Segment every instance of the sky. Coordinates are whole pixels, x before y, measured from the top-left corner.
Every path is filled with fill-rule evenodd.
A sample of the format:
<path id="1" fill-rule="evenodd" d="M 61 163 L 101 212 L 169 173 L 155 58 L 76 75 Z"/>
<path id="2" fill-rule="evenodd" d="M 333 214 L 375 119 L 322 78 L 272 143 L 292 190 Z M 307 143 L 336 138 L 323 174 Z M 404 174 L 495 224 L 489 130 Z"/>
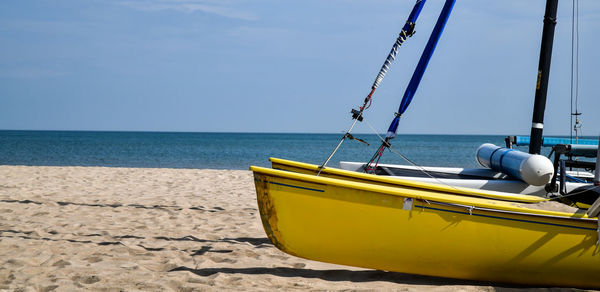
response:
<path id="1" fill-rule="evenodd" d="M 414 4 L 412 0 L 39 0 L 0 1 L 0 130 L 89 130 L 130 131 L 240 132 L 342 133 L 351 125 L 350 109 L 361 104 Z M 520 135 L 530 132 L 545 0 L 458 0 L 414 99 L 402 119 L 398 132 L 402 134 L 475 134 Z M 416 34 L 401 47 L 396 60 L 374 95 L 373 105 L 365 114 L 365 120 L 355 128 L 354 133 L 386 132 L 443 4 L 443 0 L 428 0 L 416 24 Z M 599 95 L 600 41 L 597 36 L 600 29 L 600 0 L 581 0 L 579 4 L 579 65 L 578 108 L 582 113 L 583 135 L 600 135 Z M 559 5 L 544 130 L 546 135 L 570 135 L 571 29 L 572 1 L 560 1 Z"/>

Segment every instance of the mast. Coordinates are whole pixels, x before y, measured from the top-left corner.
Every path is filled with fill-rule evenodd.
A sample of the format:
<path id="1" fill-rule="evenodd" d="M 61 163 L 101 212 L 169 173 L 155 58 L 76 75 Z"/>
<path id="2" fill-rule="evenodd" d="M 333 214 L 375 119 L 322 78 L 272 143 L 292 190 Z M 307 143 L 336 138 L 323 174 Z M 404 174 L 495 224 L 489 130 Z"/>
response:
<path id="1" fill-rule="evenodd" d="M 555 27 L 556 23 L 556 19 L 558 0 L 547 0 L 546 4 L 543 30 L 540 53 L 534 105 L 532 120 L 531 135 L 530 133 L 531 141 L 529 151 L 530 154 L 540 154 L 542 144 L 543 124 L 547 93 L 550 68 Z"/>

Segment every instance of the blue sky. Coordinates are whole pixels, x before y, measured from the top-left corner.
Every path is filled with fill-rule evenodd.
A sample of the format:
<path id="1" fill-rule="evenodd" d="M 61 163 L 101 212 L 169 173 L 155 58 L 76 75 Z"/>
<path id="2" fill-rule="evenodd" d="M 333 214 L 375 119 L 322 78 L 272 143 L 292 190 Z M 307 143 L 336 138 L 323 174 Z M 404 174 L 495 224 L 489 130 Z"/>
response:
<path id="1" fill-rule="evenodd" d="M 285 132 L 340 133 L 351 124 L 349 110 L 361 104 L 415 1 L 367 0 L 316 0 L 294 1 L 257 0 L 40 0 L 40 1 L 0 1 L 0 129 L 240 132 Z M 474 1 L 458 0 L 419 89 L 399 128 L 399 133 L 455 134 L 529 134 L 545 0 Z M 381 133 L 386 131 L 443 4 L 442 0 L 428 0 L 417 24 L 417 33 L 401 47 L 397 59 L 375 95 L 374 104 L 365 115 L 370 124 Z M 580 0 L 579 108 L 583 113 L 583 134 L 600 135 L 599 94 L 600 42 L 597 37 L 600 27 L 600 1 Z M 545 134 L 569 134 L 571 26 L 571 1 L 560 1 L 545 123 Z M 362 122 L 354 132 L 371 133 L 371 127 Z"/>

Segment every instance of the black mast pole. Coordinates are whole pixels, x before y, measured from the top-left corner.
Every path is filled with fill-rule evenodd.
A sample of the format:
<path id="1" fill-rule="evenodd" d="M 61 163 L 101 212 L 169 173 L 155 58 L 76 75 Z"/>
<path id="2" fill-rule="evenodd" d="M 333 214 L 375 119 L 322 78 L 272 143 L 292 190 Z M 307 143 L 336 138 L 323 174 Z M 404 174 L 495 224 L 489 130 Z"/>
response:
<path id="1" fill-rule="evenodd" d="M 546 4 L 540 54 L 534 106 L 530 139 L 529 154 L 538 154 L 540 153 L 543 140 L 543 124 L 547 93 L 551 59 L 557 10 L 558 0 L 547 0 Z"/>

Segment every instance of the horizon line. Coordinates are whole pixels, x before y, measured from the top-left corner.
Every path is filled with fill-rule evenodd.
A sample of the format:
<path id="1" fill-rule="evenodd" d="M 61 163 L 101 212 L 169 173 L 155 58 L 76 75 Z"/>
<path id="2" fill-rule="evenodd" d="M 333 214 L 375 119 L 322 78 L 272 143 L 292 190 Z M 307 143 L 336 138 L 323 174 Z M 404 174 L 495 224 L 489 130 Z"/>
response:
<path id="1" fill-rule="evenodd" d="M 124 133 L 187 133 L 210 134 L 313 134 L 336 135 L 343 135 L 343 132 L 296 132 L 292 131 L 288 132 L 270 131 L 265 132 L 245 131 L 177 131 L 155 130 L 86 130 L 42 129 L 0 129 L 0 131 L 11 132 L 16 132 L 20 131 L 25 132 L 101 132 Z M 460 135 L 465 136 L 530 136 L 527 134 L 493 134 L 471 133 L 399 133 L 396 135 L 435 135 L 458 136 Z M 555 134 L 551 133 L 543 136 L 549 136 L 570 137 L 569 135 Z M 363 135 L 376 135 L 375 133 L 359 132 L 352 134 Z M 580 137 L 597 137 L 593 136 L 585 135 Z M 385 133 L 376 133 L 379 135 L 385 135 Z"/>

